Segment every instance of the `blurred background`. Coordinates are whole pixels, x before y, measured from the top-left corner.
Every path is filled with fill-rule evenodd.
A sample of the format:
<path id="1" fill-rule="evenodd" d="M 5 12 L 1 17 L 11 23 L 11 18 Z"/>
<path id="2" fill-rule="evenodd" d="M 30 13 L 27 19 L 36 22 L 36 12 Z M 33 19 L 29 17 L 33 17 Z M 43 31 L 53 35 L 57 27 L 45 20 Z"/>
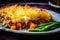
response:
<path id="1" fill-rule="evenodd" d="M 46 3 L 50 0 L 0 0 L 0 3 L 15 3 L 19 2 L 20 3 L 25 2 L 23 3 L 28 2 L 45 2 Z"/>

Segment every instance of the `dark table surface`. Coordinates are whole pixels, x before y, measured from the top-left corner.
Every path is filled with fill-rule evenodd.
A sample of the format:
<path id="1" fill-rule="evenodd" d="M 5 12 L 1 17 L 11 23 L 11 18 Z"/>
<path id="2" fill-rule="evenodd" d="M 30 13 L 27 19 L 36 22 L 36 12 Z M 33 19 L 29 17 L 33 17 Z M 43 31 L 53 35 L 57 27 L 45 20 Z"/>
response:
<path id="1" fill-rule="evenodd" d="M 49 35 L 45 34 L 47 35 L 31 35 L 25 34 L 27 35 L 23 34 L 19 34 L 8 32 L 1 30 L 0 31 L 0 40 L 18 40 L 18 39 L 22 40 L 23 39 L 27 40 L 31 39 L 29 40 L 37 39 L 35 40 L 40 39 L 50 39 L 54 38 L 55 39 L 56 38 L 58 40 L 59 37 L 57 36 L 60 36 L 60 32 L 52 34 L 47 34 Z M 43 4 L 39 3 L 39 5 L 35 4 L 34 6 L 38 6 L 37 7 L 46 9 L 54 11 L 60 13 L 60 9 L 54 8 L 49 5 L 46 3 L 41 3 Z"/>

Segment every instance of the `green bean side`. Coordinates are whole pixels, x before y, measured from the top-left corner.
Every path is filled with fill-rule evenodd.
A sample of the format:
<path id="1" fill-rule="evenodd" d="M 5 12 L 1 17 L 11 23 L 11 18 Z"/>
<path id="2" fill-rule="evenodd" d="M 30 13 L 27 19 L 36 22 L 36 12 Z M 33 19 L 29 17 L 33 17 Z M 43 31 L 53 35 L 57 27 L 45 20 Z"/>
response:
<path id="1" fill-rule="evenodd" d="M 53 29 L 57 27 L 56 25 L 60 24 L 60 22 L 48 22 L 50 23 L 41 24 L 40 27 L 34 29 L 30 29 L 29 31 L 34 32 L 39 32 L 49 30 Z"/>

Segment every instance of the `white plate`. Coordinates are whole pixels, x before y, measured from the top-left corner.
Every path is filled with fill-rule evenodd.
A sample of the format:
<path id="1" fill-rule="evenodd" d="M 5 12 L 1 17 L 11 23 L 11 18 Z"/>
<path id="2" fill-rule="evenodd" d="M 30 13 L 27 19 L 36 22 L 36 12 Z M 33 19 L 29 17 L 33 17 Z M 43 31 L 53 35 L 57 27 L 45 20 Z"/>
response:
<path id="1" fill-rule="evenodd" d="M 30 32 L 27 30 L 13 30 L 1 27 L 0 28 L 0 29 L 5 31 L 17 33 L 22 34 L 41 34 L 52 33 L 59 32 L 60 30 L 60 28 L 57 28 L 54 30 L 43 32 Z M 54 20 L 58 22 L 60 22 L 60 14 L 56 12 L 49 10 L 44 9 L 46 10 L 46 11 L 52 15 Z M 0 22 L 0 26 L 3 26 L 1 24 Z"/>

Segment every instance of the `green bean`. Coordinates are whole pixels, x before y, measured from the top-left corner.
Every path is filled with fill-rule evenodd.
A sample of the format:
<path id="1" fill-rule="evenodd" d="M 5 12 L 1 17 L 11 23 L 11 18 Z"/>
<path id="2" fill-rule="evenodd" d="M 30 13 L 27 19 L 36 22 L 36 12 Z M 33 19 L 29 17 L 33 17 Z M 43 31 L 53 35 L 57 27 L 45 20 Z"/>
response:
<path id="1" fill-rule="evenodd" d="M 31 29 L 28 31 L 33 32 L 40 32 L 38 31 L 42 29 L 40 29 Z"/>
<path id="2" fill-rule="evenodd" d="M 44 27 L 43 29 L 42 27 L 42 31 L 45 31 L 49 29 L 53 26 L 59 24 L 58 22 L 54 23 L 53 23 Z"/>
<path id="3" fill-rule="evenodd" d="M 41 29 L 50 24 L 55 23 L 57 22 L 50 22 L 48 23 L 47 23 L 39 25 L 41 27 L 35 28 L 37 29 Z"/>
<path id="4" fill-rule="evenodd" d="M 41 26 L 50 25 L 48 24 L 54 23 L 56 22 L 48 22 L 50 23 L 46 23 L 38 25 L 38 27 Z"/>
<path id="5" fill-rule="evenodd" d="M 48 30 L 48 31 L 53 29 L 57 28 L 57 26 L 53 26 L 49 29 Z"/>
<path id="6" fill-rule="evenodd" d="M 53 26 L 49 29 L 47 30 L 52 30 L 56 28 L 60 27 L 59 23 L 58 25 Z"/>

